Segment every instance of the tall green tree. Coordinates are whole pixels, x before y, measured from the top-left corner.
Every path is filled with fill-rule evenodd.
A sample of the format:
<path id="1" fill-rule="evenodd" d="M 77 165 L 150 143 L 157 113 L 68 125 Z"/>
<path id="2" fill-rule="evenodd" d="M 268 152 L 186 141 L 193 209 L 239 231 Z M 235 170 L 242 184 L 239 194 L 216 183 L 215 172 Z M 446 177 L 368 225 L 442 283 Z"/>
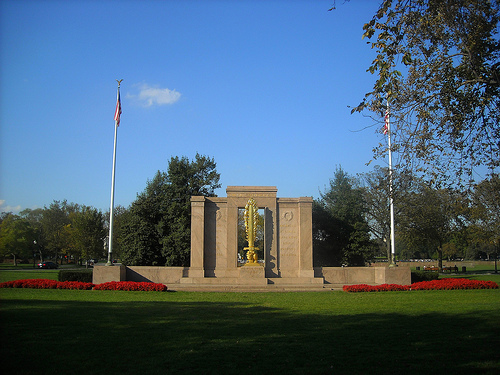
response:
<path id="1" fill-rule="evenodd" d="M 35 234 L 33 229 L 28 221 L 11 213 L 4 217 L 0 225 L 0 255 L 5 256 L 12 256 L 15 264 L 17 267 L 17 259 L 22 258 L 27 259 L 32 257 L 34 248 Z"/>
<path id="2" fill-rule="evenodd" d="M 219 181 L 220 175 L 216 170 L 215 159 L 197 154 L 194 160 L 190 161 L 187 157 L 171 157 L 167 172 L 158 171 L 153 179 L 147 183 L 146 189 L 138 196 L 124 216 L 123 225 L 122 262 L 129 265 L 151 265 L 184 266 L 189 265 L 190 245 L 190 230 L 191 196 L 195 195 L 214 196 L 216 189 L 220 187 Z"/>
<path id="3" fill-rule="evenodd" d="M 363 198 L 365 205 L 365 215 L 370 231 L 380 244 L 384 244 L 387 259 L 391 259 L 391 240 L 390 203 L 389 174 L 388 168 L 383 168 L 375 165 L 373 172 L 364 173 L 359 176 L 359 183 L 363 188 Z M 405 198 L 407 194 L 411 192 L 412 187 L 413 177 L 410 171 L 399 172 L 393 171 L 392 181 L 393 185 L 392 193 L 393 197 L 395 222 L 396 224 L 400 214 L 405 206 Z"/>
<path id="4" fill-rule="evenodd" d="M 437 254 L 439 268 L 442 268 L 443 251 L 449 247 L 456 235 L 467 225 L 466 216 L 467 205 L 462 202 L 463 195 L 451 189 L 436 189 L 421 181 L 416 190 L 407 195 L 405 208 L 401 212 L 399 220 L 398 233 L 401 237 L 407 250 L 407 255 L 412 253 L 420 257 L 424 256 L 428 257 Z"/>
<path id="5" fill-rule="evenodd" d="M 42 263 L 45 253 L 46 241 L 43 229 L 42 223 L 43 213 L 44 211 L 41 207 L 36 209 L 26 209 L 22 210 L 19 214 L 20 217 L 28 221 L 33 229 L 35 238 L 34 241 L 34 253 L 36 253 Z"/>
<path id="6" fill-rule="evenodd" d="M 121 258 L 121 248 L 123 241 L 123 228 L 122 230 L 123 223 L 123 219 L 128 209 L 123 206 L 119 205 L 114 207 L 113 230 L 113 254 L 112 254 L 114 258 Z M 109 222 L 110 216 L 109 210 L 104 214 L 106 233 L 109 233 Z M 107 243 L 106 247 L 110 245 Z"/>
<path id="7" fill-rule="evenodd" d="M 78 210 L 79 206 L 73 203 L 69 203 L 65 200 L 63 201 L 55 201 L 50 204 L 49 207 L 44 207 L 43 214 L 41 220 L 41 224 L 46 243 L 46 249 L 48 254 L 56 259 L 61 258 L 61 263 L 63 253 L 67 252 L 68 249 L 72 247 L 71 241 L 71 237 L 68 233 L 67 226 L 71 224 L 70 215 Z"/>
<path id="8" fill-rule="evenodd" d="M 415 169 L 424 172 L 431 182 L 468 182 L 474 167 L 480 165 L 496 168 L 500 166 L 500 100 L 499 96 L 500 42 L 498 37 L 500 13 L 499 0 L 384 0 L 372 20 L 365 24 L 363 37 L 372 40 L 368 43 L 378 52 L 368 71 L 377 76 L 373 89 L 352 112 L 368 110 L 381 116 L 386 108 L 385 103 L 388 98 L 390 105 L 392 132 L 395 148 L 400 154 L 403 165 L 414 165 Z M 381 143 L 374 154 L 378 157 L 387 154 L 386 143 Z"/>
<path id="9" fill-rule="evenodd" d="M 314 261 L 316 266 L 339 266 L 343 264 L 350 266 L 358 266 L 362 265 L 373 256 L 376 246 L 369 236 L 369 228 L 365 219 L 365 210 L 362 189 L 354 185 L 353 179 L 339 166 L 335 171 L 334 178 L 330 180 L 330 184 L 319 200 L 315 200 L 313 206 L 313 229 Z"/>
<path id="10" fill-rule="evenodd" d="M 71 220 L 71 225 L 73 229 L 73 239 L 75 244 L 76 256 L 83 259 L 98 259 L 104 256 L 104 242 L 106 237 L 106 233 L 104 223 L 104 218 L 102 212 L 93 207 L 83 206 L 80 210 L 74 213 L 70 216 Z"/>
<path id="11" fill-rule="evenodd" d="M 500 176 L 496 174 L 484 180 L 475 186 L 472 196 L 472 220 L 473 224 L 469 227 L 472 236 L 472 240 L 476 246 L 482 248 L 488 256 L 493 254 L 497 255 L 500 249 Z"/>

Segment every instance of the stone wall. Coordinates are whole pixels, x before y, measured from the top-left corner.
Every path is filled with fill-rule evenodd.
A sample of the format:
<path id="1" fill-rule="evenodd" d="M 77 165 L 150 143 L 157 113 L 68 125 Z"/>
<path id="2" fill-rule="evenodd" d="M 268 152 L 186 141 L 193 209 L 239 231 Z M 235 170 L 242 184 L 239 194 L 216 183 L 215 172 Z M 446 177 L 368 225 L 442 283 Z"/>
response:
<path id="1" fill-rule="evenodd" d="M 322 278 L 324 288 L 329 288 L 329 284 L 338 286 L 342 285 L 365 284 L 373 285 L 388 284 L 411 285 L 411 275 L 408 267 L 314 267 L 315 278 Z M 108 266 L 102 265 L 94 266 L 93 281 L 96 284 L 111 281 L 144 281 L 165 284 L 175 290 L 175 286 L 179 284 L 187 284 L 184 281 L 190 280 L 190 267 L 164 267 L 132 266 L 128 267 L 121 265 Z M 286 280 L 286 282 L 291 284 L 296 283 L 294 280 L 300 281 L 300 278 L 270 278 L 259 280 L 253 279 L 250 277 L 243 282 L 237 278 L 209 278 L 204 280 L 207 283 L 215 285 L 214 280 L 220 283 L 236 284 L 241 281 L 242 285 L 272 285 L 282 280 Z M 203 283 L 203 280 L 199 279 L 192 284 L 199 285 Z"/>

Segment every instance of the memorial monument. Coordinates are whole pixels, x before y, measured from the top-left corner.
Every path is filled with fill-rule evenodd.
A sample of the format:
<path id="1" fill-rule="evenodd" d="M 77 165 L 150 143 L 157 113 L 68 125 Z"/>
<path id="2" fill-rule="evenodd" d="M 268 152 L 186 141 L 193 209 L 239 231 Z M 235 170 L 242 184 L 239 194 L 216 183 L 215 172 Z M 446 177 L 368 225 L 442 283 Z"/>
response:
<path id="1" fill-rule="evenodd" d="M 192 197 L 191 264 L 188 278 L 181 279 L 181 283 L 248 285 L 288 284 L 323 285 L 323 278 L 314 276 L 312 256 L 312 197 L 290 198 L 277 198 L 277 187 L 245 186 L 229 186 L 226 191 L 228 197 Z M 247 261 L 243 263 L 238 261 L 238 213 L 244 208 L 246 240 L 248 244 L 245 248 Z M 263 217 L 263 233 L 262 250 L 255 246 L 256 232 L 260 210 Z M 258 249 L 263 254 L 262 259 L 258 259 L 257 254 Z"/>
<path id="2" fill-rule="evenodd" d="M 164 283 L 172 290 L 321 290 L 339 288 L 348 284 L 375 284 L 393 283 L 406 285 L 411 283 L 409 267 L 313 267 L 312 214 L 313 199 L 309 197 L 289 198 L 278 198 L 276 186 L 227 186 L 226 197 L 191 196 L 191 250 L 190 267 L 160 267 L 138 266 L 94 267 L 94 283 L 109 281 L 148 281 Z"/>

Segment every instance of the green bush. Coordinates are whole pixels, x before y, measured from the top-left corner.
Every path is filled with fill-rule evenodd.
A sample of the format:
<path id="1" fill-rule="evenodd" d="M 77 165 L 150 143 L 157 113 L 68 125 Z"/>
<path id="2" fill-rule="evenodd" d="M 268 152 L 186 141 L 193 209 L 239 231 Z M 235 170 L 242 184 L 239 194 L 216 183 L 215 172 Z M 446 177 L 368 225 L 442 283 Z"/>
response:
<path id="1" fill-rule="evenodd" d="M 436 280 L 440 277 L 438 272 L 428 271 L 412 271 L 411 274 L 411 282 L 412 284 L 418 282 Z"/>
<path id="2" fill-rule="evenodd" d="M 90 283 L 92 282 L 93 274 L 93 270 L 89 269 L 91 270 L 63 270 L 59 271 L 58 277 L 58 281 L 73 281 L 86 282 Z"/>

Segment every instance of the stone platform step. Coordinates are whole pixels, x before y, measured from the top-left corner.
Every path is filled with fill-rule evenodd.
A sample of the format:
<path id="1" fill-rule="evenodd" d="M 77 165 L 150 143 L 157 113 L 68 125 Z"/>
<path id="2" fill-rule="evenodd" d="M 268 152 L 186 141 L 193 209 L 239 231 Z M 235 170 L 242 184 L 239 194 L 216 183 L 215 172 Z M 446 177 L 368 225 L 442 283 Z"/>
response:
<path id="1" fill-rule="evenodd" d="M 317 292 L 322 291 L 342 290 L 343 284 L 324 284 L 316 281 L 307 283 L 287 283 L 282 278 L 278 283 L 258 284 L 242 284 L 228 283 L 227 280 L 224 284 L 220 278 L 218 283 L 203 283 L 199 282 L 195 283 L 181 283 L 167 284 L 168 290 L 175 291 L 186 291 L 209 292 L 288 292 L 311 291 Z M 278 279 L 271 279 L 275 281 Z"/>
<path id="2" fill-rule="evenodd" d="M 324 283 L 324 278 L 306 277 L 286 277 L 284 278 L 268 278 L 266 282 L 270 285 L 321 285 L 321 287 Z"/>
<path id="3" fill-rule="evenodd" d="M 209 277 L 193 277 L 189 278 L 184 278 L 180 279 L 180 285 L 185 286 L 194 286 L 198 285 L 215 286 L 221 285 L 242 286 L 256 286 L 265 287 L 268 283 L 266 278 L 245 278 L 227 277 L 223 278 Z"/>
<path id="4" fill-rule="evenodd" d="M 213 284 L 212 285 L 202 284 L 167 284 L 168 290 L 171 291 L 185 291 L 208 292 L 306 292 L 304 291 L 313 292 L 320 292 L 336 290 L 342 290 L 342 287 L 336 288 L 329 284 L 321 285 L 274 285 L 270 284 L 265 286 L 239 285 L 227 285 L 221 284 L 217 285 Z"/>

